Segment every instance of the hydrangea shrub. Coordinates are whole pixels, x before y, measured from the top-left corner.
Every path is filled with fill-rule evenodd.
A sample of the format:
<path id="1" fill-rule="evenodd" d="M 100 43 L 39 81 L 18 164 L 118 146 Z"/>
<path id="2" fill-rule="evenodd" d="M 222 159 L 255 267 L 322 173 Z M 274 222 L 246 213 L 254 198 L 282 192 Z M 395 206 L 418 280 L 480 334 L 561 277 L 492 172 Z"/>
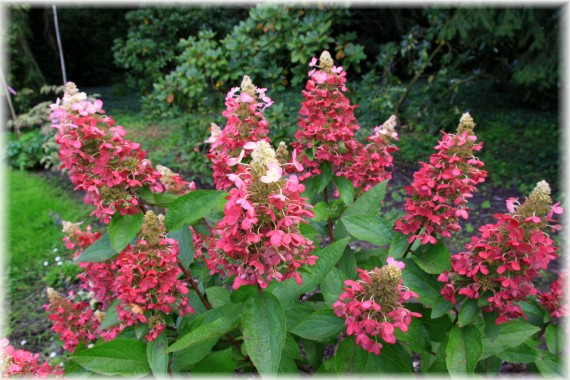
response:
<path id="1" fill-rule="evenodd" d="M 525 364 L 527 372 L 562 373 L 562 321 L 566 314 L 563 274 L 547 289 L 540 289 L 534 282 L 559 255 L 554 232 L 561 228 L 554 218 L 563 212 L 559 204 L 552 201 L 548 184 L 542 180 L 525 200 L 506 199 L 507 213 L 495 215 L 496 223 L 483 225 L 462 252 L 452 255 L 442 239 L 452 237 L 470 215 L 468 202 L 487 175 L 475 154 L 483 148 L 475 134 L 473 117 L 463 114 L 455 134 L 444 134 L 431 157 L 415 172 L 402 217 L 392 220 L 381 214 L 382 201 L 394 167 L 398 122 L 393 115 L 362 140 L 346 86 L 346 72 L 335 64 L 327 51 L 318 58 L 313 58 L 299 113 L 299 129 L 292 147 L 271 140 L 264 111 L 273 104 L 267 89 L 256 87 L 248 75 L 226 95 L 225 126 L 212 125 L 209 143 L 216 190 L 201 189 L 164 166 L 151 164 L 140 145 L 127 139 L 125 129 L 104 113 L 102 101 L 91 101 L 70 82 L 63 97 L 52 106 L 52 119 L 60 149 L 61 164 L 105 228 L 97 233 L 79 223 L 63 222 L 64 241 L 83 270 L 77 279 L 90 298 L 86 299 L 48 289 L 45 308 L 66 352 L 62 368 L 38 363 L 38 356 L 3 344 L 2 375 L 62 376 L 73 377 L 86 375 L 133 376 L 214 373 L 220 374 L 257 373 L 262 375 L 427 373 L 461 375 L 498 373 L 502 362 Z"/>

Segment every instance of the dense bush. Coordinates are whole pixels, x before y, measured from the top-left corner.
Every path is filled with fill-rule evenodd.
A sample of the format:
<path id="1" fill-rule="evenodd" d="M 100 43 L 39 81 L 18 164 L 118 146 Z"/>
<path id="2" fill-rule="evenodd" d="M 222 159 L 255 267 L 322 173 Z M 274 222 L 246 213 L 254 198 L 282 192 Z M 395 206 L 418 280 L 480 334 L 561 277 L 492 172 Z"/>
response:
<path id="1" fill-rule="evenodd" d="M 348 97 L 346 72 L 335 64 L 327 51 L 318 58 L 312 58 L 293 149 L 271 141 L 265 111 L 273 105 L 267 89 L 256 87 L 247 76 L 225 96 L 224 127 L 212 126 L 208 158 L 212 161 L 217 190 L 201 190 L 164 166 L 151 164 L 140 145 L 127 139 L 125 130 L 105 114 L 101 100 L 90 100 L 70 82 L 51 115 L 62 162 L 76 188 L 86 192 L 85 202 L 95 207 L 93 212 L 107 228 L 100 232 L 76 223 L 63 222 L 64 241 L 83 271 L 77 278 L 84 295 L 62 295 L 48 287 L 46 309 L 68 355 L 60 358 L 66 376 L 99 375 L 139 376 L 193 373 L 330 374 L 423 373 L 461 375 L 500 373 L 502 362 L 525 364 L 527 373 L 562 374 L 562 319 L 568 312 L 563 300 L 564 274 L 545 291 L 534 284 L 559 253 L 552 234 L 561 228 L 554 217 L 564 211 L 551 197 L 549 184 L 541 180 L 525 199 L 506 198 L 506 210 L 495 215 L 495 222 L 483 225 L 462 252 L 452 255 L 442 240 L 455 234 L 470 215 L 469 200 L 487 176 L 483 162 L 475 156 L 484 148 L 476 135 L 474 119 L 467 113 L 462 115 L 455 133 L 443 132 L 433 154 L 422 164 L 408 187 L 403 216 L 391 219 L 380 211 L 393 168 L 392 155 L 399 137 L 395 116 L 373 129 L 364 146 L 354 136 L 360 128 Z M 37 355 L 15 350 L 4 340 L 3 375 L 63 375 L 62 369 L 38 361 Z"/>
<path id="2" fill-rule="evenodd" d="M 174 68 L 174 59 L 183 52 L 183 46 L 179 45 L 180 39 L 197 34 L 199 30 L 211 29 L 223 35 L 229 31 L 233 25 L 239 21 L 245 11 L 240 9 L 225 9 L 206 7 L 197 8 L 191 7 L 162 7 L 158 8 L 146 8 L 129 11 L 125 16 L 128 27 L 128 35 L 115 39 L 113 46 L 115 62 L 118 66 L 125 69 L 127 73 L 126 81 L 129 85 L 140 90 L 145 93 L 152 90 L 153 84 L 158 82 Z"/>

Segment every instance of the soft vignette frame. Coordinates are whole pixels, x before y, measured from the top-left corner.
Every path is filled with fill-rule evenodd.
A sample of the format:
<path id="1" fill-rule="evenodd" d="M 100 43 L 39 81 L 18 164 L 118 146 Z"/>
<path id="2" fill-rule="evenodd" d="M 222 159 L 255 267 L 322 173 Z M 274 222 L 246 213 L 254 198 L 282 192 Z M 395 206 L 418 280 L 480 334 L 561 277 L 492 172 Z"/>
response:
<path id="1" fill-rule="evenodd" d="M 4 34 L 9 21 L 6 8 L 13 4 L 25 3 L 31 6 L 72 6 L 110 8 L 144 5 L 148 7 L 185 5 L 202 6 L 242 6 L 263 3 L 299 6 L 311 4 L 344 4 L 354 7 L 418 7 L 439 5 L 465 7 L 519 7 L 524 6 L 559 7 L 561 12 L 559 49 L 560 53 L 559 76 L 559 122 L 560 138 L 558 142 L 560 154 L 559 159 L 559 172 L 561 187 L 561 201 L 566 210 L 561 221 L 564 227 L 561 239 L 561 255 L 563 259 L 562 270 L 568 270 L 568 229 L 570 225 L 570 204 L 567 200 L 570 176 L 568 165 L 570 161 L 570 133 L 568 125 L 570 121 L 570 92 L 568 82 L 570 71 L 569 45 L 570 41 L 569 14 L 569 0 L 558 1 L 518 0 L 504 0 L 500 1 L 486 0 L 473 1 L 433 0 L 367 1 L 363 0 L 351 1 L 326 0 L 316 1 L 281 0 L 263 1 L 215 0 L 200 1 L 184 0 L 165 1 L 147 0 L 96 0 L 85 4 L 79 1 L 62 0 L 51 2 L 47 0 L 22 1 L 18 0 L 0 0 L 0 68 L 6 72 L 9 65 Z M 4 329 L 7 322 L 8 310 L 7 298 L 4 287 L 8 277 L 8 246 L 9 228 L 6 217 L 7 197 L 7 189 L 6 166 L 4 160 L 5 134 L 0 132 L 0 145 L 2 161 L 0 165 L 0 338 L 4 337 Z M 2 99 L 0 109 L 0 120 L 7 120 L 9 115 Z M 570 374 L 569 367 L 570 349 L 567 348 L 565 354 L 566 367 L 564 372 L 567 379 Z M 570 302 L 568 281 L 565 288 L 565 302 Z M 365 376 L 369 378 L 386 378 L 403 377 L 396 375 L 388 376 Z M 568 342 L 570 326 L 567 321 L 564 325 Z M 448 378 L 440 376 L 423 376 L 431 378 Z M 0 95 L 4 94 L 5 89 L 0 89 Z M 320 378 L 329 378 L 329 376 L 314 376 Z M 279 378 L 290 378 L 287 376 L 279 376 Z M 204 377 L 213 379 L 222 377 Z"/>

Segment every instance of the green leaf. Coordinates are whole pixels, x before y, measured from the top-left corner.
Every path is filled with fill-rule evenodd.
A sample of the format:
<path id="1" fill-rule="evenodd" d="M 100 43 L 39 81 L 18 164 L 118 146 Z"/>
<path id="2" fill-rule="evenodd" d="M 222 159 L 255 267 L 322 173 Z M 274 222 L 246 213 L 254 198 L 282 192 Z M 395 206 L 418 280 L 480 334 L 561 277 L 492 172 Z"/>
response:
<path id="1" fill-rule="evenodd" d="M 541 327 L 544 325 L 545 319 L 545 314 L 548 316 L 548 313 L 546 313 L 544 308 L 532 297 L 529 297 L 525 300 L 519 301 L 517 304 L 520 306 L 524 314 L 528 318 L 528 322 L 536 326 Z"/>
<path id="2" fill-rule="evenodd" d="M 167 236 L 176 240 L 179 244 L 180 250 L 178 256 L 180 260 L 184 267 L 188 268 L 194 260 L 194 246 L 192 233 L 189 228 L 189 225 L 185 224 L 179 229 L 168 233 Z"/>
<path id="3" fill-rule="evenodd" d="M 380 205 L 384 198 L 386 193 L 386 186 L 389 181 L 385 181 L 378 184 L 366 192 L 358 198 L 356 200 L 351 206 L 346 209 L 343 215 L 345 217 L 355 215 L 365 215 L 380 216 Z"/>
<path id="4" fill-rule="evenodd" d="M 444 299 L 440 292 L 442 286 L 440 282 L 438 282 L 436 276 L 425 272 L 414 263 L 413 259 L 402 259 L 406 266 L 402 273 L 403 284 L 419 295 L 419 300 L 424 304 L 433 307 L 432 318 L 436 318 L 434 311 L 438 311 L 437 315 L 440 316 L 444 314 L 452 307 L 452 303 Z"/>
<path id="5" fill-rule="evenodd" d="M 303 294 L 314 290 L 318 284 L 322 282 L 325 277 L 338 262 L 349 240 L 350 239 L 346 238 L 335 242 L 327 246 L 321 250 L 315 251 L 312 254 L 318 255 L 319 257 L 313 266 L 308 266 L 310 273 L 302 273 L 302 285 L 298 285 L 294 279 L 290 279 L 277 283 L 272 283 L 268 288 L 279 300 L 284 309 L 288 309 L 294 307 L 298 304 L 299 297 Z"/>
<path id="6" fill-rule="evenodd" d="M 409 237 L 400 233 L 395 233 L 394 239 L 391 243 L 389 250 L 388 256 L 398 259 L 402 258 L 407 249 L 409 245 L 408 241 Z"/>
<path id="7" fill-rule="evenodd" d="M 485 325 L 485 335 L 492 343 L 496 339 L 499 333 L 500 329 L 500 325 L 497 325 L 495 321 L 499 315 L 497 311 L 487 312 L 486 310 L 483 314 Z"/>
<path id="8" fill-rule="evenodd" d="M 78 262 L 102 262 L 116 255 L 117 253 L 114 249 L 111 244 L 110 238 L 108 234 L 104 234 L 90 246 L 81 253 L 79 257 L 78 257 L 73 261 Z"/>
<path id="9" fill-rule="evenodd" d="M 218 341 L 218 338 L 213 338 L 185 349 L 177 351 L 172 354 L 171 371 L 176 372 L 186 371 L 190 370 L 192 366 L 200 361 L 208 355 L 211 351 Z"/>
<path id="10" fill-rule="evenodd" d="M 325 189 L 329 183 L 332 177 L 332 167 L 330 163 L 330 162 L 325 161 L 320 165 L 319 169 L 322 173 L 316 177 L 317 179 L 317 183 L 316 192 L 318 193 L 322 193 Z"/>
<path id="11" fill-rule="evenodd" d="M 310 315 L 290 330 L 291 333 L 306 339 L 319 341 L 323 341 L 336 336 L 344 329 L 344 320 L 336 316 L 331 309 L 326 309 L 324 310 L 320 310 Z"/>
<path id="12" fill-rule="evenodd" d="M 174 194 L 166 193 L 153 193 L 148 186 L 145 186 L 138 191 L 138 195 L 147 203 L 159 207 L 168 207 L 172 202 L 178 198 L 178 196 Z"/>
<path id="13" fill-rule="evenodd" d="M 221 351 L 216 351 L 211 353 L 198 363 L 192 368 L 192 373 L 225 373 L 232 374 L 235 368 L 235 363 L 233 358 L 232 349 L 231 347 Z"/>
<path id="14" fill-rule="evenodd" d="M 303 223 L 299 225 L 299 232 L 306 238 L 310 240 L 315 241 L 315 240 L 320 234 L 312 225 Z"/>
<path id="15" fill-rule="evenodd" d="M 355 278 L 357 274 L 356 267 L 357 267 L 355 254 L 349 246 L 347 246 L 344 251 L 342 256 L 339 260 L 337 264 L 338 269 L 340 269 L 344 273 L 346 277 L 351 279 Z"/>
<path id="16" fill-rule="evenodd" d="M 231 302 L 230 293 L 227 289 L 218 286 L 214 286 L 206 289 L 205 290 L 206 295 L 209 302 L 213 308 L 217 308 L 222 306 Z"/>
<path id="17" fill-rule="evenodd" d="M 479 317 L 480 310 L 477 304 L 477 300 L 468 298 L 462 303 L 458 318 L 458 326 L 461 327 L 465 326 L 472 322 L 478 315 Z"/>
<path id="18" fill-rule="evenodd" d="M 378 245 L 382 245 L 391 244 L 394 237 L 394 233 L 392 229 L 392 224 L 387 220 L 378 216 L 366 215 L 352 215 L 350 216 L 343 216 L 342 220 L 346 228 L 352 236 L 359 240 L 363 240 Z"/>
<path id="19" fill-rule="evenodd" d="M 323 201 L 316 203 L 313 209 L 314 215 L 314 216 L 311 221 L 318 222 L 323 221 L 328 219 L 329 215 L 329 205 L 325 202 Z"/>
<path id="20" fill-rule="evenodd" d="M 352 182 L 344 177 L 340 176 L 333 176 L 333 180 L 339 192 L 340 198 L 346 206 L 350 206 L 353 202 L 355 194 L 354 186 Z"/>
<path id="21" fill-rule="evenodd" d="M 277 373 L 286 336 L 286 321 L 285 314 L 278 299 L 272 293 L 264 292 L 257 295 L 245 309 L 242 317 L 243 335 L 244 343 L 248 354 L 260 374 L 273 374 Z"/>
<path id="22" fill-rule="evenodd" d="M 449 339 L 446 349 L 446 362 L 449 373 L 453 375 L 460 375 L 473 373 L 483 351 L 483 346 L 480 331 L 474 326 L 471 325 L 461 328 L 454 326 L 450 332 Z"/>
<path id="23" fill-rule="evenodd" d="M 557 355 L 561 353 L 564 346 L 564 334 L 561 330 L 559 325 L 554 325 L 550 324 L 546 327 L 545 334 L 545 338 L 547 347 L 550 352 Z"/>
<path id="24" fill-rule="evenodd" d="M 488 337 L 483 337 L 483 344 L 484 350 L 481 359 L 484 359 L 490 356 L 499 354 L 509 348 L 518 346 L 525 342 L 530 337 L 541 329 L 540 328 L 521 320 L 512 320 L 514 321 L 507 322 L 500 325 L 500 329 L 495 340 L 491 341 Z"/>
<path id="25" fill-rule="evenodd" d="M 313 341 L 302 339 L 299 340 L 302 345 L 307 363 L 314 368 L 319 368 L 322 362 L 325 348 L 325 344 Z"/>
<path id="26" fill-rule="evenodd" d="M 431 350 L 431 342 L 429 333 L 427 327 L 423 324 L 421 319 L 413 317 L 408 327 L 408 331 L 403 333 L 400 329 L 395 329 L 395 335 L 399 341 L 408 343 L 413 351 L 417 353 L 422 353 L 427 352 L 428 354 Z M 384 348 L 381 353 L 384 354 Z M 438 332 L 441 334 L 441 331 Z"/>
<path id="27" fill-rule="evenodd" d="M 278 369 L 278 373 L 281 374 L 298 374 L 299 370 L 295 362 L 288 352 L 283 351 L 281 357 Z"/>
<path id="28" fill-rule="evenodd" d="M 221 336 L 235 329 L 239 324 L 242 304 L 228 304 L 221 307 L 214 309 L 208 311 L 193 321 L 189 326 L 190 331 L 182 335 L 174 342 L 170 346 L 168 351 L 172 352 L 187 348 Z"/>
<path id="29" fill-rule="evenodd" d="M 539 350 L 539 359 L 533 362 L 537 367 L 539 371 L 542 375 L 563 375 L 563 369 L 561 359 L 557 356 L 547 351 Z"/>
<path id="30" fill-rule="evenodd" d="M 435 245 L 429 244 L 420 246 L 414 253 L 412 256 L 416 264 L 426 272 L 430 274 L 439 274 L 447 270 L 451 270 L 451 257 L 450 252 L 442 241 L 438 241 Z"/>
<path id="31" fill-rule="evenodd" d="M 211 213 L 227 194 L 227 192 L 210 190 L 195 190 L 178 198 L 170 204 L 168 212 L 165 218 L 165 227 L 170 231 L 179 229 L 185 224 L 191 225 Z"/>
<path id="32" fill-rule="evenodd" d="M 335 371 L 339 374 L 347 375 L 365 372 L 368 365 L 368 359 L 369 357 L 368 352 L 357 346 L 355 341 L 355 337 L 351 336 L 342 341 L 337 348 L 336 354 L 334 357 L 334 365 Z"/>
<path id="33" fill-rule="evenodd" d="M 150 373 L 150 369 L 147 358 L 146 347 L 144 343 L 135 340 L 122 338 L 118 338 L 111 341 L 105 342 L 80 352 L 71 356 L 70 359 L 88 370 L 102 375 L 113 376 L 122 376 L 139 377 L 144 376 Z"/>
<path id="34" fill-rule="evenodd" d="M 232 292 L 230 296 L 231 302 L 234 303 L 242 303 L 246 301 L 251 298 L 255 297 L 258 291 L 256 286 L 248 285 L 242 285 L 244 286 L 240 286 L 237 290 Z"/>
<path id="35" fill-rule="evenodd" d="M 148 363 L 152 372 L 156 376 L 166 376 L 168 368 L 169 355 L 167 351 L 168 347 L 168 341 L 165 333 L 161 333 L 154 341 L 148 342 L 147 347 L 147 353 Z"/>
<path id="36" fill-rule="evenodd" d="M 376 355 L 372 353 L 368 353 L 368 362 L 366 368 L 366 373 L 407 373 L 411 374 L 413 371 L 411 356 L 399 342 L 395 344 L 384 344 L 379 355 Z"/>
<path id="37" fill-rule="evenodd" d="M 331 271 L 326 275 L 324 279 L 320 284 L 320 288 L 326 303 L 330 308 L 337 301 L 341 293 L 344 286 L 344 282 L 347 278 L 343 272 L 338 269 L 333 267 Z"/>
<path id="38" fill-rule="evenodd" d="M 283 353 L 288 353 L 291 358 L 295 360 L 302 360 L 303 358 L 298 344 L 291 334 L 287 333 L 283 351 Z"/>
<path id="39" fill-rule="evenodd" d="M 502 352 L 496 355 L 506 362 L 513 363 L 530 363 L 536 361 L 539 357 L 539 352 L 535 348 L 531 347 L 526 344 L 523 344 L 518 346 L 509 348 Z"/>
<path id="40" fill-rule="evenodd" d="M 108 307 L 105 313 L 105 316 L 99 327 L 100 330 L 106 329 L 118 323 L 119 322 L 118 317 L 118 313 L 116 309 L 116 305 L 117 307 L 120 303 L 120 300 L 117 299 Z"/>
<path id="41" fill-rule="evenodd" d="M 118 214 L 114 215 L 109 224 L 109 236 L 113 249 L 118 253 L 122 251 L 136 236 L 140 232 L 143 220 L 143 216 L 142 213 L 131 215 L 122 215 Z"/>

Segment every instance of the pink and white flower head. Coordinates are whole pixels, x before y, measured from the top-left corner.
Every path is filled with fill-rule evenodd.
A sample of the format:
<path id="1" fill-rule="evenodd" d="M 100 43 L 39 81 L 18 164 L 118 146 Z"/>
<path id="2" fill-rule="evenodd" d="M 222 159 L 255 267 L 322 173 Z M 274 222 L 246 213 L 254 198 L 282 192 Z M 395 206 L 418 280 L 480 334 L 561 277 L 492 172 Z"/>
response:
<path id="1" fill-rule="evenodd" d="M 65 374 L 63 368 L 58 366 L 50 366 L 48 362 L 39 363 L 40 354 L 34 353 L 20 349 L 15 349 L 6 338 L 0 339 L 0 374 L 2 378 L 15 377 L 36 378 L 61 377 Z"/>
<path id="2" fill-rule="evenodd" d="M 558 279 L 550 285 L 549 292 L 539 292 L 539 297 L 540 302 L 550 314 L 551 317 L 558 318 L 568 317 L 568 306 L 565 302 L 565 296 L 566 274 L 561 272 Z"/>
<path id="3" fill-rule="evenodd" d="M 314 57 L 308 66 L 317 67 L 309 72 L 309 79 L 303 92 L 305 98 L 300 111 L 299 128 L 295 135 L 294 150 L 294 157 L 299 157 L 299 161 L 306 169 L 301 179 L 320 174 L 319 168 L 323 162 L 330 162 L 334 173 L 338 176 L 342 175 L 351 180 L 356 188 L 362 187 L 364 192 L 380 182 L 391 178 L 391 173 L 386 170 L 392 165 L 392 155 L 397 149 L 391 142 L 397 139 L 397 133 L 393 132 L 396 117 L 391 117 L 384 125 L 384 129 L 377 127 L 373 135 L 367 139 L 370 143 L 365 147 L 355 138 L 355 134 L 360 128 L 354 114 L 355 106 L 351 105 L 345 94 L 346 73 L 339 67 L 335 67 L 332 58 L 328 52 L 324 50 L 318 61 Z"/>
<path id="4" fill-rule="evenodd" d="M 356 336 L 356 343 L 364 349 L 375 354 L 380 354 L 382 346 L 381 340 L 389 344 L 396 343 L 395 329 L 400 329 L 403 333 L 407 331 L 412 317 L 422 317 L 419 313 L 412 312 L 404 307 L 403 303 L 413 297 L 419 297 L 414 293 L 410 291 L 402 285 L 401 272 L 405 267 L 404 263 L 395 260 L 390 256 L 385 266 L 369 271 L 358 269 L 360 279 L 358 281 L 346 280 L 344 291 L 333 306 L 336 315 L 345 319 L 346 330 L 347 334 Z"/>
<path id="5" fill-rule="evenodd" d="M 179 250 L 177 241 L 166 236 L 166 231 L 164 227 L 164 217 L 148 210 L 144 217 L 139 240 L 133 245 L 128 245 L 119 255 L 116 261 L 119 274 L 116 278 L 115 285 L 120 303 L 117 307 L 118 318 L 128 326 L 140 323 L 148 323 L 151 328 L 146 337 L 149 341 L 154 340 L 164 328 L 164 315 L 175 313 L 181 316 L 195 312 L 188 302 L 188 292 L 187 284 L 178 278 L 182 272 L 176 263 Z"/>
<path id="6" fill-rule="evenodd" d="M 58 130 L 56 141 L 60 147 L 59 155 L 61 166 L 69 171 L 71 180 L 77 190 L 85 191 L 85 202 L 90 203 L 97 208 L 92 212 L 106 223 L 118 212 L 122 215 L 140 213 L 137 197 L 133 195 L 140 187 L 148 186 L 154 191 L 161 191 L 160 175 L 146 159 L 146 152 L 140 148 L 140 145 L 124 138 L 125 132 L 121 126 L 115 126 L 112 118 L 105 116 L 100 99 L 89 103 L 84 93 L 79 93 L 75 85 L 69 81 L 62 102 L 58 102 L 52 106 L 52 126 Z"/>
<path id="7" fill-rule="evenodd" d="M 266 96 L 266 88 L 260 89 L 254 86 L 249 76 L 244 76 L 241 86 L 233 88 L 228 92 L 225 103 L 226 109 L 222 114 L 228 120 L 226 125 L 220 132 L 219 127 L 212 126 L 212 135 L 208 141 L 212 143 L 208 157 L 212 162 L 214 183 L 217 189 L 227 189 L 233 185 L 233 181 L 227 176 L 240 174 L 244 169 L 242 162 L 247 163 L 251 152 L 244 149 L 244 145 L 248 142 L 268 141 L 269 124 L 265 119 L 262 112 L 273 103 L 270 98 Z"/>
<path id="8" fill-rule="evenodd" d="M 300 284 L 302 280 L 297 269 L 303 265 L 313 265 L 317 257 L 310 254 L 314 247 L 312 241 L 306 239 L 299 231 L 299 225 L 305 222 L 304 218 L 311 218 L 313 214 L 306 199 L 299 195 L 305 190 L 295 175 L 285 176 L 274 149 L 265 141 L 244 144 L 244 150 L 248 151 L 252 150 L 250 164 L 244 165 L 241 173 L 228 176 L 236 186 L 230 190 L 223 217 L 214 230 L 215 237 L 211 242 L 206 263 L 212 274 L 217 273 L 229 276 L 235 276 L 233 286 L 235 290 L 243 285 L 254 285 L 265 289 L 272 280 L 281 281 L 292 277 Z"/>
<path id="9" fill-rule="evenodd" d="M 480 169 L 484 164 L 474 156 L 474 152 L 483 148 L 481 143 L 475 144 L 476 137 L 473 131 L 475 124 L 469 114 L 464 114 L 461 118 L 456 135 L 444 133 L 442 139 L 435 148 L 437 152 L 430 157 L 429 163 L 421 163 L 422 167 L 414 174 L 414 181 L 412 185 L 405 188 L 409 196 L 405 205 L 406 215 L 397 221 L 395 230 L 410 236 L 410 242 L 420 238 L 422 244 L 436 244 L 438 235 L 446 238 L 460 229 L 459 218 L 467 219 L 470 208 L 466 206 L 477 184 L 484 182 L 487 175 L 486 171 Z"/>
<path id="10" fill-rule="evenodd" d="M 475 299 L 483 296 L 490 304 L 485 310 L 498 312 L 497 325 L 524 315 L 523 311 L 518 302 L 526 300 L 527 295 L 537 295 L 538 291 L 533 284 L 533 280 L 540 275 L 540 270 L 546 270 L 550 262 L 557 257 L 558 248 L 553 240 L 544 230 L 556 231 L 559 227 L 552 218 L 554 206 L 550 197 L 550 188 L 546 182 L 542 180 L 521 205 L 510 202 L 509 213 L 495 215 L 496 223 L 484 225 L 479 230 L 481 235 L 472 237 L 470 243 L 466 244 L 466 251 L 453 256 L 451 271 L 442 273 L 437 280 L 446 283 L 441 294 L 455 304 L 457 294 Z"/>

